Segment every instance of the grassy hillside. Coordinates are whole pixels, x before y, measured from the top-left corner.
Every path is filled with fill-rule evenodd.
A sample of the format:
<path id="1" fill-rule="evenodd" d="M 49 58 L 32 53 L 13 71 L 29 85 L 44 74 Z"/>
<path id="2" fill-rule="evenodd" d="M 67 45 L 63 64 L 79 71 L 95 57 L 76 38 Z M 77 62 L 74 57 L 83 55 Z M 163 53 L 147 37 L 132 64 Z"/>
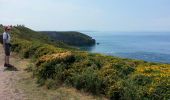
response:
<path id="1" fill-rule="evenodd" d="M 56 41 L 52 41 L 49 36 L 44 34 L 43 36 L 42 33 L 38 32 L 35 31 L 23 26 L 13 26 L 11 33 L 12 37 L 14 37 L 13 40 L 17 39 L 15 38 L 20 39 L 22 39 L 30 41 L 39 42 L 46 44 L 47 44 L 53 45 L 60 48 L 75 49 L 77 48 L 74 48 L 62 42 Z M 4 33 L 3 32 L 3 27 L 4 26 L 0 25 L 0 34 Z"/>
<path id="2" fill-rule="evenodd" d="M 61 41 L 69 45 L 78 46 L 86 46 L 93 45 L 95 44 L 95 40 L 93 39 L 92 38 L 92 37 L 86 35 L 79 32 L 72 31 L 64 32 L 65 31 L 61 32 L 49 31 L 44 31 L 40 32 L 43 33 L 49 36 L 50 36 L 53 41 Z"/>
<path id="3" fill-rule="evenodd" d="M 113 100 L 155 100 L 166 100 L 170 99 L 170 65 L 166 64 L 152 63 L 143 61 L 127 59 L 120 58 L 98 54 L 94 54 L 86 52 L 75 50 L 71 50 L 67 48 L 56 47 L 51 44 L 45 44 L 51 41 L 47 39 L 44 43 L 43 41 L 45 40 L 32 36 L 23 37 L 21 40 L 19 34 L 13 36 L 12 46 L 12 50 L 18 53 L 22 56 L 26 58 L 34 58 L 35 66 L 31 66 L 26 70 L 32 71 L 34 75 L 37 79 L 37 83 L 41 86 L 45 86 L 49 89 L 53 88 L 54 89 L 63 84 L 74 87 L 78 89 L 86 91 L 94 94 L 95 95 L 100 95 L 102 94 L 109 98 Z M 23 29 L 27 29 L 22 32 L 26 33 L 29 32 L 26 27 Z M 12 34 L 16 34 L 14 30 Z M 36 31 L 33 35 L 37 35 Z M 15 28 L 19 31 L 21 29 Z M 36 41 L 29 41 L 34 40 Z"/>

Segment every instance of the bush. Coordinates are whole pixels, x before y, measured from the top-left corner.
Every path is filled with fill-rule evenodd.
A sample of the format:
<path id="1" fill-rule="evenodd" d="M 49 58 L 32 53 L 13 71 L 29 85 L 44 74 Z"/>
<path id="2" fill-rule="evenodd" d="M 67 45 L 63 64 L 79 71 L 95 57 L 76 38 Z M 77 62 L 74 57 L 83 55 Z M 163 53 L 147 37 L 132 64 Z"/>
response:
<path id="1" fill-rule="evenodd" d="M 49 55 L 45 55 L 41 57 L 37 60 L 37 64 L 36 62 L 37 67 L 40 66 L 41 66 L 41 64 L 48 62 L 60 63 L 61 62 L 67 63 L 71 63 L 75 61 L 75 59 L 74 55 L 70 52 L 65 52 L 63 53 L 57 53 Z"/>
<path id="2" fill-rule="evenodd" d="M 142 75 L 136 75 L 133 80 L 135 84 L 143 86 L 150 84 L 151 84 L 153 79 L 151 77 Z"/>
<path id="3" fill-rule="evenodd" d="M 86 91 L 90 92 L 94 94 L 99 94 L 102 86 L 102 81 L 99 77 L 97 71 L 96 71 L 92 68 L 90 67 L 86 69 L 81 73 L 77 73 L 73 75 L 73 86 L 77 88 L 78 89 L 84 89 Z"/>
<path id="4" fill-rule="evenodd" d="M 164 79 L 162 80 L 161 80 L 160 84 L 156 86 L 152 93 L 150 95 L 152 99 L 162 100 L 166 100 L 170 99 L 170 87 L 169 82 L 170 84 L 169 80 L 165 79 Z"/>
<path id="5" fill-rule="evenodd" d="M 32 42 L 26 40 L 18 39 L 14 39 L 12 43 L 12 48 L 11 46 L 12 51 L 19 53 L 22 57 L 26 58 L 33 57 L 38 58 L 44 55 L 55 53 L 65 52 L 66 51 L 60 48 L 56 48 L 53 46 L 47 44 L 43 44 L 39 42 L 34 41 Z"/>
<path id="6" fill-rule="evenodd" d="M 121 87 L 117 84 L 112 85 L 109 89 L 108 94 L 110 99 L 113 100 L 119 100 L 123 99 L 124 95 L 123 97 L 123 91 L 122 87 Z M 126 97 L 126 99 L 127 99 L 127 98 Z"/>

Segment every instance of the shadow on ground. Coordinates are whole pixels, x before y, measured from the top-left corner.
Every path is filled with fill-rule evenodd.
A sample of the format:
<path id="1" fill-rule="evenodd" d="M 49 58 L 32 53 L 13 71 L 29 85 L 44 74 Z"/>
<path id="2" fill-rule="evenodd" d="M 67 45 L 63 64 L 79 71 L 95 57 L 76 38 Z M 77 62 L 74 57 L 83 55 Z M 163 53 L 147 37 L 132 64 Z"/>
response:
<path id="1" fill-rule="evenodd" d="M 13 67 L 8 67 L 3 70 L 5 71 L 19 71 L 15 66 Z"/>

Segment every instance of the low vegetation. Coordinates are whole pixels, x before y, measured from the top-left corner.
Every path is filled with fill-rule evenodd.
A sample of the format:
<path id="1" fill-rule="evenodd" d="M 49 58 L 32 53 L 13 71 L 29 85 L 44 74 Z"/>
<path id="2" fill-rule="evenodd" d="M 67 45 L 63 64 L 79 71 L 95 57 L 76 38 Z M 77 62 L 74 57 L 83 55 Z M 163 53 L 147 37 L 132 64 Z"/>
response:
<path id="1" fill-rule="evenodd" d="M 20 38 L 14 35 L 12 43 L 12 50 L 18 53 L 25 58 L 32 58 L 35 62 L 35 66 L 31 66 L 30 70 L 32 71 L 34 75 L 37 79 L 37 83 L 41 86 L 45 86 L 50 89 L 52 88 L 56 88 L 62 84 L 74 87 L 80 90 L 83 90 L 91 93 L 95 95 L 104 95 L 109 98 L 115 100 L 125 100 L 148 100 L 153 99 L 162 100 L 166 100 L 170 99 L 170 64 L 164 64 L 154 63 L 136 60 L 126 59 L 116 57 L 101 55 L 103 54 L 96 54 L 74 50 L 66 48 L 57 47 L 56 44 L 48 44 L 43 42 L 43 40 L 37 38 L 31 37 L 26 40 L 24 36 L 21 40 Z M 37 41 L 30 41 L 30 39 L 34 39 Z"/>

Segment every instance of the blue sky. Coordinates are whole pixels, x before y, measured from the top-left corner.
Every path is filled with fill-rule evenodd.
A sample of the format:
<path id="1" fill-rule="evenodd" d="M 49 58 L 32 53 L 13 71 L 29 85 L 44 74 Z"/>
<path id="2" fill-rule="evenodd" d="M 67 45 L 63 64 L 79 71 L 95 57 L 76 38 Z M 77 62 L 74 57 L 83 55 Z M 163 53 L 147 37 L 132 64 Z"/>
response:
<path id="1" fill-rule="evenodd" d="M 58 31 L 79 30 L 83 30 L 106 31 L 170 31 L 170 0 L 0 0 L 0 23 L 7 25 L 10 24 L 23 24 L 27 26 L 36 30 L 54 30 Z"/>

